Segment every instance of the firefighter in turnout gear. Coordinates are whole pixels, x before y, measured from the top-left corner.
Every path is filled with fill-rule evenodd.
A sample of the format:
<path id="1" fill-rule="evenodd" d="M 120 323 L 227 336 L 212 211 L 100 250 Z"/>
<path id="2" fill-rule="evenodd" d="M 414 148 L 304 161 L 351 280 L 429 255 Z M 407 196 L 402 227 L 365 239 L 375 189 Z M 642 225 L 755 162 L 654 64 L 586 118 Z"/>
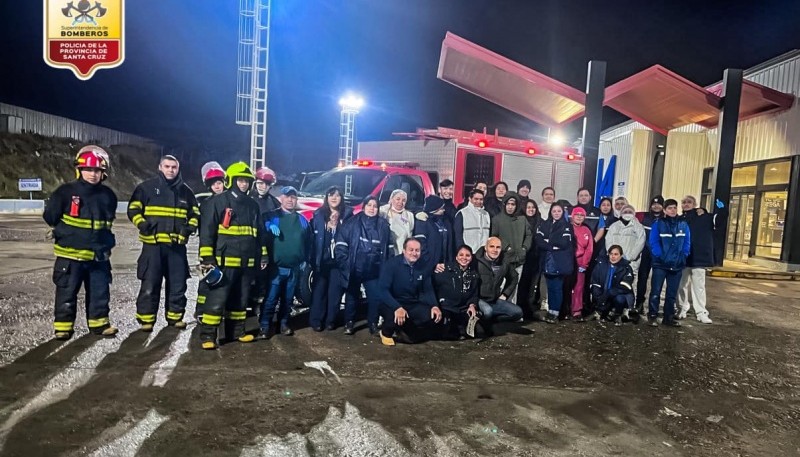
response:
<path id="1" fill-rule="evenodd" d="M 111 230 L 117 207 L 117 198 L 113 191 L 101 183 L 107 178 L 108 155 L 101 147 L 90 145 L 79 150 L 74 163 L 78 177 L 75 181 L 61 185 L 51 196 L 44 211 L 43 218 L 52 229 L 56 257 L 53 275 L 53 281 L 56 287 L 54 328 L 56 340 L 67 340 L 72 337 L 77 310 L 78 292 L 83 284 L 86 296 L 86 314 L 90 332 L 101 336 L 114 336 L 118 330 L 109 324 L 109 308 L 111 275 L 110 256 L 115 243 L 115 238 Z"/>
<path id="2" fill-rule="evenodd" d="M 212 194 L 206 201 L 210 200 L 213 196 L 221 194 L 225 191 L 225 180 L 226 176 L 224 170 L 219 163 L 215 161 L 205 163 L 201 169 L 201 175 L 205 186 Z M 198 286 L 198 291 L 196 303 L 195 317 L 199 320 L 199 316 L 202 315 L 202 308 L 206 300 L 209 287 L 207 282 L 200 280 Z M 201 208 L 206 202 L 200 204 Z"/>
<path id="3" fill-rule="evenodd" d="M 255 172 L 255 183 L 249 194 L 258 203 L 262 218 L 266 221 L 266 215 L 271 212 L 281 207 L 281 202 L 269 192 L 276 181 L 276 176 L 274 171 L 267 167 L 260 167 Z M 269 286 L 268 271 L 257 271 L 254 278 L 247 311 L 249 315 L 255 315 L 258 311 L 267 294 Z"/>
<path id="4" fill-rule="evenodd" d="M 215 349 L 217 345 L 217 331 L 224 314 L 226 340 L 246 343 L 254 341 L 254 336 L 245 332 L 246 309 L 251 289 L 251 283 L 259 269 L 264 270 L 267 264 L 266 234 L 258 204 L 247 195 L 255 179 L 250 167 L 241 161 L 229 166 L 226 172 L 227 191 L 210 199 L 203 205 L 200 232 L 200 246 L 201 268 L 207 271 L 217 267 L 222 271 L 222 279 L 219 284 L 209 289 L 200 322 L 200 336 L 202 349 Z"/>
<path id="5" fill-rule="evenodd" d="M 183 181 L 179 172 L 179 162 L 174 156 L 168 155 L 161 158 L 158 176 L 143 182 L 136 187 L 130 200 L 127 215 L 139 231 L 139 239 L 143 244 L 137 267 L 137 278 L 142 281 L 137 300 L 136 320 L 140 323 L 142 331 L 149 332 L 153 330 L 159 305 L 162 280 L 165 280 L 165 308 L 167 324 L 180 329 L 187 328 L 183 318 L 186 305 L 186 283 L 190 274 L 186 251 L 186 244 L 190 235 L 195 232 L 199 224 L 199 207 L 191 189 Z"/>

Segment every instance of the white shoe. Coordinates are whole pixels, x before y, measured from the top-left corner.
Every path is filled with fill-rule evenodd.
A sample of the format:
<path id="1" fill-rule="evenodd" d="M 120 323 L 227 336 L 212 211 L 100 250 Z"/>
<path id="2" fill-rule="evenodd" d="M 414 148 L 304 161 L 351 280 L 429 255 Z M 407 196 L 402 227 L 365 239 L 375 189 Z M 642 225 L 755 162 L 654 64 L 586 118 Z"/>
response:
<path id="1" fill-rule="evenodd" d="M 698 321 L 704 324 L 711 324 L 713 323 L 711 319 L 709 318 L 707 314 L 704 314 L 697 317 Z"/>
<path id="2" fill-rule="evenodd" d="M 677 316 L 675 317 L 679 320 L 682 320 L 686 318 L 688 310 L 681 310 Z"/>

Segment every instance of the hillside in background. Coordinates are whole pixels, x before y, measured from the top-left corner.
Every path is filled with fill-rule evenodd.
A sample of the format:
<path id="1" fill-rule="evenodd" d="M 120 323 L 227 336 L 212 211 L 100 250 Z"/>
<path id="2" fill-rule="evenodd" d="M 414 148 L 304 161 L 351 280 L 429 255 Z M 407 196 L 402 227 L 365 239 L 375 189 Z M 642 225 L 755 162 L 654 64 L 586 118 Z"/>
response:
<path id="1" fill-rule="evenodd" d="M 0 133 L 0 198 L 28 198 L 28 192 L 18 192 L 18 178 L 41 178 L 43 182 L 43 192 L 35 192 L 33 198 L 45 198 L 61 184 L 75 179 L 75 172 L 73 162 L 78 150 L 84 145 L 75 140 L 64 138 L 52 138 L 34 134 L 18 134 Z M 160 149 L 155 146 L 149 147 L 126 145 L 114 145 L 107 148 L 111 163 L 109 177 L 105 184 L 115 191 L 120 201 L 127 201 L 137 183 L 156 175 L 160 153 Z M 182 163 L 182 175 L 195 192 L 202 192 L 202 185 L 199 180 L 199 172 L 191 172 L 199 169 L 200 165 L 193 164 L 184 159 Z"/>

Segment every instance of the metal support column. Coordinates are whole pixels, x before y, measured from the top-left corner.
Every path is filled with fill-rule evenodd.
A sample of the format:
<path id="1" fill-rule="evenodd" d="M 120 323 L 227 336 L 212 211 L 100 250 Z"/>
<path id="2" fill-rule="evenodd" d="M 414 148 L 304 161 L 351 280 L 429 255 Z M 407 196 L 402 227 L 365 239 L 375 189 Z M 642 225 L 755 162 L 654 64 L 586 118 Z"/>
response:
<path id="1" fill-rule="evenodd" d="M 783 242 L 781 260 L 785 261 L 791 265 L 800 265 L 800 156 L 795 156 L 792 161 L 788 199 L 787 212 L 784 224 Z"/>
<path id="2" fill-rule="evenodd" d="M 605 87 L 606 61 L 589 61 L 588 67 L 586 93 L 586 105 L 582 138 L 582 154 L 584 161 L 583 186 L 594 191 L 595 198 L 599 197 L 596 192 L 597 176 L 597 165 L 599 153 L 600 136 L 602 128 L 602 115 Z"/>
<path id="3" fill-rule="evenodd" d="M 719 199 L 726 207 L 730 205 L 732 174 L 733 169 L 743 78 L 743 71 L 739 69 L 726 69 L 723 76 L 722 99 L 718 129 L 718 157 L 715 169 L 715 184 L 713 190 L 712 207 L 716 207 L 715 202 Z M 729 218 L 723 218 L 723 226 L 718 226 L 714 232 L 715 265 L 721 266 L 725 255 L 726 240 Z"/>

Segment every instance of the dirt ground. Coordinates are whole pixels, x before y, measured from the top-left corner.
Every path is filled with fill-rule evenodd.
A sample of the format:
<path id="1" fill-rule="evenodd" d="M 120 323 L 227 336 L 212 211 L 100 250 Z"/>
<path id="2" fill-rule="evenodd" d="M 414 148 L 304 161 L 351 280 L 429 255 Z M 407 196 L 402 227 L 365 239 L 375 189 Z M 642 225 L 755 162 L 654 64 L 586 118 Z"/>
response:
<path id="1" fill-rule="evenodd" d="M 134 302 L 138 288 L 134 266 L 138 250 L 133 231 L 121 221 L 116 233 L 121 245 L 115 252 L 111 318 L 122 329 L 117 338 L 102 340 L 83 334 L 66 344 L 50 340 L 53 286 L 40 226 L 35 218 L 0 223 L 0 456 L 58 455 L 131 456 L 199 455 L 208 456 L 406 455 L 611 456 L 789 456 L 800 455 L 800 283 L 708 278 L 707 289 L 713 326 L 701 325 L 690 316 L 679 329 L 627 324 L 619 328 L 598 323 L 546 325 L 539 323 L 498 325 L 498 335 L 491 339 L 384 347 L 363 328 L 354 337 L 345 336 L 342 331 L 315 333 L 308 328 L 303 314 L 292 321 L 297 334 L 249 344 L 229 344 L 214 352 L 199 351 L 195 325 L 183 332 L 160 325 L 152 336 L 136 331 Z M 194 305 L 195 279 L 189 286 L 190 309 Z"/>

